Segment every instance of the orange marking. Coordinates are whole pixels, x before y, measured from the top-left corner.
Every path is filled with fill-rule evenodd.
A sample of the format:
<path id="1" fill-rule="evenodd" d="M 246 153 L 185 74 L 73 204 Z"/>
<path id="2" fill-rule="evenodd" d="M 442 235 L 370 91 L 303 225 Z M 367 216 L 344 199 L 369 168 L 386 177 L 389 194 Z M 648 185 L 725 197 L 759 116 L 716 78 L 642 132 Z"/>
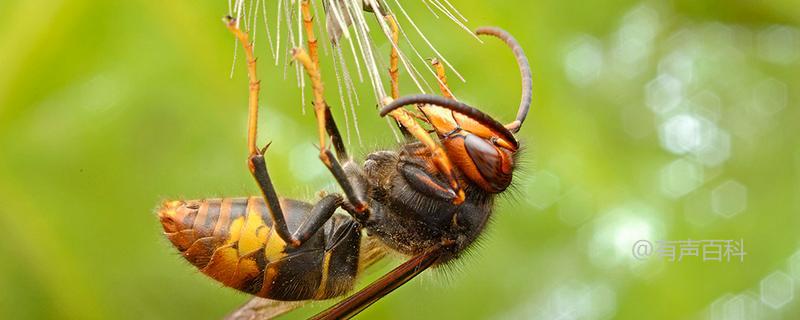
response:
<path id="1" fill-rule="evenodd" d="M 501 134 L 489 128 L 475 120 L 463 114 L 437 106 L 426 105 L 419 108 L 429 118 L 432 125 L 436 131 L 440 136 L 451 132 L 457 127 L 488 140 L 496 137 L 497 145 L 513 151 L 517 149 L 512 143 L 503 139 Z M 436 59 L 432 59 L 431 64 L 435 69 L 437 76 L 440 90 L 445 98 L 456 100 L 447 84 L 447 79 L 444 66 Z"/>
<path id="2" fill-rule="evenodd" d="M 386 15 L 385 19 L 391 30 L 391 39 L 393 44 L 391 48 L 390 59 L 390 66 L 389 71 L 391 82 L 391 95 L 393 99 L 399 98 L 399 70 L 398 65 L 399 55 L 397 48 L 399 41 L 399 29 L 395 19 L 393 15 Z"/>
<path id="3" fill-rule="evenodd" d="M 431 60 L 431 64 L 434 68 L 436 72 L 438 82 L 440 90 L 444 97 L 451 99 L 455 99 L 452 93 L 447 84 L 447 79 L 444 67 L 439 60 L 435 58 Z"/>
<path id="4" fill-rule="evenodd" d="M 258 268 L 257 263 L 253 259 L 249 258 L 243 258 L 238 261 L 235 272 L 234 279 L 239 285 L 235 287 L 241 290 L 245 287 L 248 282 L 252 281 L 255 277 L 259 275 L 260 271 Z"/>
<path id="5" fill-rule="evenodd" d="M 231 210 L 232 202 L 233 198 L 227 198 L 223 199 L 221 204 L 218 218 L 212 234 L 215 236 L 223 237 L 227 235 L 221 235 L 220 232 L 222 228 L 230 223 L 229 219 L 230 219 Z"/>
<path id="6" fill-rule="evenodd" d="M 418 107 L 423 113 L 439 136 L 441 136 L 456 129 L 458 125 L 452 115 L 454 113 L 450 110 L 442 107 L 430 105 L 425 105 Z"/>
<path id="7" fill-rule="evenodd" d="M 314 298 L 318 300 L 325 298 L 327 291 L 327 284 L 329 276 L 329 272 L 330 260 L 332 251 L 326 251 L 323 258 L 321 274 L 322 276 L 320 281 L 320 285 L 315 293 Z"/>
<path id="8" fill-rule="evenodd" d="M 166 234 L 175 233 L 187 227 L 182 224 L 185 214 L 185 212 L 181 210 L 180 213 L 178 209 L 183 205 L 183 201 L 167 201 L 169 202 L 164 202 L 158 212 L 159 219 Z"/>
<path id="9" fill-rule="evenodd" d="M 180 252 L 186 251 L 197 238 L 194 229 L 186 229 L 188 230 L 183 230 L 173 233 L 168 233 L 167 235 L 168 239 L 172 242 L 175 247 L 179 249 Z"/>
<path id="10" fill-rule="evenodd" d="M 311 14 L 309 0 L 303 0 L 301 3 L 301 10 L 306 34 L 307 38 L 307 43 L 309 51 L 309 54 L 315 66 L 319 66 L 319 62 L 317 44 L 317 40 L 314 32 L 313 25 L 314 18 Z"/>
<path id="11" fill-rule="evenodd" d="M 440 136 L 452 131 L 461 125 L 456 115 L 461 115 L 446 108 L 430 105 L 425 105 L 419 108 L 431 121 L 433 127 Z M 447 83 L 447 78 L 444 66 L 442 64 L 439 60 L 435 58 L 431 60 L 431 64 L 434 68 L 437 76 L 437 80 L 441 92 L 444 97 L 455 100 L 455 98 Z"/>
<path id="12" fill-rule="evenodd" d="M 262 286 L 260 290 L 257 295 L 261 297 L 268 297 L 272 287 L 275 278 L 278 272 L 274 264 L 267 264 L 266 269 L 264 273 Z"/>
<path id="13" fill-rule="evenodd" d="M 501 134 L 492 130 L 488 127 L 465 115 L 442 107 L 430 105 L 424 105 L 419 108 L 429 120 L 434 129 L 440 137 L 452 132 L 454 129 L 459 128 L 474 134 L 482 138 L 489 140 L 495 138 L 495 144 L 515 152 L 518 149 L 512 143 L 504 139 Z"/>
<path id="14" fill-rule="evenodd" d="M 239 258 L 237 250 L 230 245 L 226 245 L 218 248 L 215 251 L 210 261 L 206 267 L 202 269 L 202 272 L 230 287 L 237 288 L 241 287 L 243 283 L 243 279 L 237 277 L 237 271 L 239 263 Z"/>
<path id="15" fill-rule="evenodd" d="M 314 105 L 315 115 L 317 119 L 317 123 L 319 135 L 320 156 L 324 161 L 325 155 L 324 150 L 326 150 L 326 130 L 325 111 L 327 108 L 323 95 L 324 89 L 319 70 L 307 53 L 301 48 L 293 48 L 292 53 L 293 59 L 302 63 L 308 75 L 311 80 L 314 97 Z"/>
<path id="16" fill-rule="evenodd" d="M 319 68 L 319 62 L 317 45 L 317 41 L 313 27 L 313 22 L 314 18 L 311 14 L 309 0 L 303 0 L 301 4 L 301 10 L 303 18 L 305 30 L 307 36 L 308 54 L 301 48 L 292 49 L 292 54 L 294 59 L 302 63 L 312 83 L 312 87 L 314 98 L 314 108 L 317 121 L 320 143 L 320 157 L 327 166 L 330 167 L 329 160 L 324 152 L 326 149 L 326 123 L 325 112 L 328 107 L 324 99 L 324 89 Z"/>
<path id="17" fill-rule="evenodd" d="M 454 164 L 464 175 L 483 189 L 489 191 L 498 189 L 495 186 L 494 188 L 488 179 L 482 175 L 475 162 L 466 150 L 464 137 L 469 133 L 461 132 L 456 136 L 442 140 L 444 147 Z M 493 145 L 499 157 L 501 174 L 511 174 L 513 167 L 513 160 L 508 153 L 512 151 Z M 493 181 L 492 182 L 497 183 L 500 181 Z"/>
<path id="18" fill-rule="evenodd" d="M 446 149 L 448 154 L 455 165 L 457 167 L 471 180 L 483 188 L 488 188 L 489 184 L 483 177 L 478 170 L 475 164 L 466 151 L 463 138 L 450 138 L 442 141 L 445 149 Z"/>

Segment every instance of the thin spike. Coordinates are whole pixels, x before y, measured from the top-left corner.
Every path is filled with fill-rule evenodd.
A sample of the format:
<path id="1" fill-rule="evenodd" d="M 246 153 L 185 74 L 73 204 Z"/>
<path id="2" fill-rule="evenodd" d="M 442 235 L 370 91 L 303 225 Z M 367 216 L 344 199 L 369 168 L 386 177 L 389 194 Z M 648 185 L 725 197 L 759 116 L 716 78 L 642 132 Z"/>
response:
<path id="1" fill-rule="evenodd" d="M 280 52 L 281 37 L 281 32 L 280 28 L 281 24 L 281 7 L 284 0 L 278 0 L 277 3 L 276 26 L 276 45 L 275 66 L 279 66 L 279 59 L 281 55 Z M 285 71 L 284 74 L 285 75 Z"/>
<path id="2" fill-rule="evenodd" d="M 432 75 L 435 77 L 436 73 L 427 62 L 427 59 L 424 58 L 416 47 L 411 41 L 410 38 L 405 31 L 401 22 L 396 17 L 395 21 L 397 24 L 400 31 L 402 37 L 418 58 Z M 431 92 L 434 90 L 431 86 L 427 81 L 425 76 L 417 69 L 413 63 L 410 63 L 416 75 L 422 82 L 426 86 L 424 92 Z M 393 12 L 387 1 L 385 4 L 390 12 Z"/>
<path id="3" fill-rule="evenodd" d="M 462 82 L 466 82 L 465 78 L 455 69 L 443 55 L 439 52 L 422 32 L 419 28 L 413 21 L 409 15 L 401 5 L 399 0 L 395 0 L 395 2 L 402 13 L 415 29 L 420 36 L 437 56 L 445 63 Z"/>
<path id="4" fill-rule="evenodd" d="M 284 10 L 284 16 L 286 20 L 287 38 L 290 39 L 290 47 L 294 48 L 299 46 L 295 41 L 295 37 L 293 29 L 292 12 L 294 9 L 287 0 L 281 0 L 288 2 L 283 5 Z M 295 64 L 295 69 L 296 79 L 298 87 L 303 88 L 304 86 L 304 78 L 302 75 L 301 67 L 299 64 Z M 286 55 L 286 62 L 291 61 L 291 55 L 288 49 Z M 286 68 L 288 65 L 288 63 L 284 65 L 284 80 L 286 76 Z"/>
<path id="5" fill-rule="evenodd" d="M 300 77 L 300 84 L 301 108 L 301 112 L 304 116 L 306 114 L 306 110 L 305 105 L 306 107 L 305 100 L 305 81 L 302 76 L 302 74 L 299 74 L 298 77 Z M 299 68 L 298 70 L 297 68 L 298 72 L 300 72 Z"/>
<path id="6" fill-rule="evenodd" d="M 336 46 L 338 53 L 339 57 L 339 61 L 342 69 L 345 82 L 345 86 L 348 96 L 348 101 L 350 106 L 351 114 L 353 118 L 354 127 L 358 141 L 360 146 L 363 146 L 363 142 L 358 124 L 358 118 L 355 107 L 356 105 L 360 105 L 357 92 L 356 93 L 352 79 L 349 73 L 345 58 L 342 51 L 341 46 Z M 355 97 L 355 103 L 353 102 Z"/>
<path id="7" fill-rule="evenodd" d="M 412 79 L 417 86 L 420 91 L 424 91 L 423 87 L 419 82 L 416 77 L 414 77 L 408 62 L 405 56 L 402 52 L 399 47 L 392 39 L 391 29 L 390 28 L 384 19 L 378 18 L 379 24 L 392 47 L 397 51 L 400 59 L 406 71 L 410 74 Z M 374 11 L 378 13 L 378 6 L 375 0 L 368 0 Z M 380 101 L 384 97 L 379 97 Z"/>
<path id="8" fill-rule="evenodd" d="M 456 7 L 451 4 L 449 0 L 442 0 L 461 18 L 464 22 L 468 22 L 467 18 L 459 12 L 459 11 Z"/>
<path id="9" fill-rule="evenodd" d="M 255 4 L 251 7 L 251 11 L 255 10 L 256 11 L 252 14 L 253 20 L 251 25 L 252 27 L 252 42 L 254 55 L 256 50 L 257 28 L 258 6 L 259 6 L 260 0 L 255 0 Z M 251 5 L 253 4 L 251 0 Z"/>
<path id="10" fill-rule="evenodd" d="M 238 39 L 235 39 L 234 44 L 234 52 L 233 61 L 230 72 L 229 77 L 231 79 L 233 78 L 235 71 L 236 64 L 238 55 Z"/>
<path id="11" fill-rule="evenodd" d="M 290 54 L 288 50 L 285 50 L 284 54 L 283 55 L 284 57 L 282 65 L 283 66 L 282 71 L 282 80 L 286 81 L 287 77 L 287 71 L 290 64 Z"/>
<path id="12" fill-rule="evenodd" d="M 421 54 L 416 48 L 411 41 L 408 35 L 402 25 L 398 19 L 398 26 L 400 30 L 402 36 L 405 40 L 407 44 L 411 47 L 417 57 L 423 64 L 428 72 L 438 81 L 437 73 L 428 62 L 428 59 L 424 58 Z M 417 75 L 422 81 L 425 84 L 426 90 L 425 92 L 433 92 L 433 88 L 431 86 L 427 81 L 427 77 L 422 75 L 422 73 L 415 68 L 414 69 Z M 441 85 L 441 83 L 438 84 Z"/>
<path id="13" fill-rule="evenodd" d="M 255 0 L 250 0 L 249 4 L 250 4 L 249 10 L 248 8 L 247 10 L 247 14 L 245 20 L 245 26 L 248 31 L 255 28 L 250 28 L 251 25 L 254 26 L 254 24 L 248 25 L 248 21 L 250 21 L 250 17 L 253 16 L 254 16 L 253 11 L 255 7 L 253 4 L 253 1 Z M 255 43 L 255 39 L 252 39 L 253 43 Z M 252 21 L 255 21 L 255 17 L 254 20 Z"/>
<path id="14" fill-rule="evenodd" d="M 291 0 L 281 0 L 286 2 L 284 5 L 284 14 L 286 21 L 286 27 L 288 34 L 288 39 L 290 39 L 290 48 L 294 48 L 298 46 L 294 33 L 293 28 L 293 17 L 292 13 L 295 7 L 291 4 Z"/>
<path id="15" fill-rule="evenodd" d="M 368 34 L 367 41 L 369 42 L 372 56 L 373 56 L 373 60 L 375 64 L 375 68 L 377 72 L 376 74 L 378 75 L 377 82 L 381 84 L 381 87 L 383 87 L 384 79 L 385 74 L 384 74 L 383 70 L 387 70 L 389 67 L 386 60 L 381 58 L 384 57 L 384 52 L 380 51 L 377 46 L 372 34 Z"/>
<path id="16" fill-rule="evenodd" d="M 298 39 L 297 44 L 301 44 L 304 43 L 303 36 L 304 35 L 303 30 L 303 29 L 302 6 L 299 1 L 295 1 L 295 2 L 297 6 L 297 37 Z"/>
<path id="17" fill-rule="evenodd" d="M 368 30 L 366 20 L 361 9 L 356 6 L 354 10 L 352 6 L 350 7 L 351 13 L 355 17 L 354 24 L 358 32 L 356 34 L 361 44 L 362 54 L 365 59 L 367 67 L 373 87 L 374 93 L 378 101 L 382 101 L 386 97 L 386 93 L 383 87 L 374 52 Z M 400 135 L 395 128 L 394 124 L 387 117 L 387 123 L 397 143 L 401 141 Z"/>
<path id="18" fill-rule="evenodd" d="M 240 10 L 241 14 L 240 19 L 237 19 L 237 24 L 241 22 L 243 22 L 244 30 L 247 30 L 247 26 L 248 20 L 246 3 L 244 2 L 247 0 L 242 0 L 241 3 Z"/>
<path id="19" fill-rule="evenodd" d="M 358 92 L 356 91 L 352 76 L 350 75 L 349 68 L 340 46 L 337 46 L 340 58 L 340 62 L 344 71 L 343 74 L 345 78 L 346 88 L 348 88 L 348 92 L 352 93 L 353 97 L 355 100 L 355 105 L 360 105 L 360 101 L 358 97 Z M 351 105 L 353 104 L 351 100 Z"/>
<path id="20" fill-rule="evenodd" d="M 430 0 L 433 4 L 449 18 L 461 28 L 467 32 L 470 35 L 476 39 L 480 44 L 484 42 L 476 35 L 465 25 L 460 21 L 442 4 L 437 0 Z"/>
<path id="21" fill-rule="evenodd" d="M 359 24 L 362 28 L 362 40 L 365 44 L 370 63 L 371 74 L 376 91 L 378 101 L 382 100 L 386 95 L 381 78 L 381 73 L 379 69 L 374 48 L 371 39 L 367 22 L 364 15 L 364 11 L 360 9 L 356 9 L 358 18 L 360 23 Z M 352 0 L 355 2 L 358 0 Z"/>
<path id="22" fill-rule="evenodd" d="M 236 6 L 234 10 L 236 11 L 236 27 L 239 28 L 241 19 L 242 11 L 244 3 L 244 0 L 238 0 L 236 4 Z"/>
<path id="23" fill-rule="evenodd" d="M 354 2 L 350 5 L 355 5 L 350 9 L 353 10 L 360 18 L 360 19 L 363 24 L 361 25 L 364 30 L 365 30 L 368 35 L 370 31 L 370 27 L 366 24 L 366 20 L 363 15 L 363 0 L 359 1 L 360 0 L 351 0 Z M 358 4 L 360 3 L 361 5 Z"/>
<path id="24" fill-rule="evenodd" d="M 349 28 L 343 17 L 341 12 L 339 9 L 338 5 L 333 2 L 333 0 L 328 1 L 331 14 L 334 14 L 334 19 L 339 26 L 343 37 L 350 38 L 349 32 Z"/>
<path id="25" fill-rule="evenodd" d="M 368 35 L 364 26 L 366 23 L 361 15 L 360 8 L 354 10 L 348 2 L 347 8 L 354 19 L 354 26 L 355 26 L 357 42 L 366 66 L 375 96 L 380 100 L 385 94 L 382 89 L 383 89 L 380 85 L 380 78 L 375 64 L 374 57 L 370 48 L 369 43 L 366 39 Z"/>
<path id="26" fill-rule="evenodd" d="M 422 0 L 422 2 L 426 7 L 433 15 L 436 19 L 439 19 L 439 15 L 437 14 L 426 0 Z"/>
<path id="27" fill-rule="evenodd" d="M 338 70 L 337 62 L 337 58 L 334 51 L 333 58 L 334 60 L 333 65 L 334 73 L 336 78 L 337 86 L 338 91 L 340 99 L 340 104 L 342 108 L 345 121 L 346 140 L 348 145 L 349 145 L 351 141 L 348 111 L 345 101 L 342 82 L 343 80 L 341 75 Z M 327 46 L 323 46 L 323 48 L 327 48 Z"/>
<path id="28" fill-rule="evenodd" d="M 266 6 L 267 0 L 265 0 L 261 2 L 261 4 L 262 12 L 265 30 L 265 34 L 266 32 L 268 46 L 270 50 L 271 54 L 273 58 L 276 58 L 276 52 L 272 42 L 272 38 L 269 27 L 268 26 L 267 11 Z"/>
<path id="29" fill-rule="evenodd" d="M 357 54 L 355 48 L 352 37 L 350 36 L 349 29 L 343 18 L 342 13 L 339 9 L 338 6 L 333 3 L 333 0 L 328 1 L 331 5 L 334 15 L 342 30 L 344 37 L 348 40 L 355 63 L 357 72 L 359 78 L 359 82 L 363 82 L 363 75 L 359 61 L 357 58 Z M 348 2 L 345 2 L 346 7 Z M 352 14 L 351 16 L 350 16 L 352 21 Z"/>
<path id="30" fill-rule="evenodd" d="M 232 79 L 235 73 L 236 64 L 238 56 L 238 47 L 239 47 L 238 43 L 239 41 L 237 37 L 234 41 L 234 55 L 230 73 L 228 77 Z M 243 4 L 243 0 L 237 0 L 235 1 L 233 10 L 237 12 L 236 23 L 238 29 L 239 20 L 238 22 L 238 20 L 241 14 L 241 5 Z M 230 0 L 229 2 L 229 10 L 230 8 Z"/>

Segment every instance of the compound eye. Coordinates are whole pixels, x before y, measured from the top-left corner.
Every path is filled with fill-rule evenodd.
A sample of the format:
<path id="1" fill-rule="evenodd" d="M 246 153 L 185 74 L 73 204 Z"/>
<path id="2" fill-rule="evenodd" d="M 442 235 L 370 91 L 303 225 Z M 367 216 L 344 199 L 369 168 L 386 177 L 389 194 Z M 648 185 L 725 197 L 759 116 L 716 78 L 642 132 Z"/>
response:
<path id="1" fill-rule="evenodd" d="M 512 168 L 511 158 L 497 147 L 488 141 L 473 134 L 467 134 L 464 141 L 464 146 L 469 156 L 480 174 L 485 180 L 489 187 L 487 191 L 492 192 L 499 192 L 504 190 L 510 184 Z"/>

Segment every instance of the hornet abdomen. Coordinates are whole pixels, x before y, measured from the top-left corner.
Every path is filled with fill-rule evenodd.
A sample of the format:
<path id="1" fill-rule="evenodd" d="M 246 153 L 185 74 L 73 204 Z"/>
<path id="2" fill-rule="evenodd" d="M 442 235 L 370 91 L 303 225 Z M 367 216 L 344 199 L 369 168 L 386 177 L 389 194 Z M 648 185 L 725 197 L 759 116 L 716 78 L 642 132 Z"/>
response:
<path id="1" fill-rule="evenodd" d="M 283 241 L 274 230 L 267 206 L 262 197 L 166 201 L 157 212 L 166 235 L 183 257 L 205 274 L 228 286 L 260 297 L 278 300 L 293 300 L 326 299 L 345 293 L 351 289 L 357 272 L 360 243 L 360 230 L 356 222 L 348 216 L 336 214 L 310 239 L 297 249 Z M 309 203 L 287 199 L 279 199 L 290 232 L 294 232 L 304 222 L 312 207 Z"/>

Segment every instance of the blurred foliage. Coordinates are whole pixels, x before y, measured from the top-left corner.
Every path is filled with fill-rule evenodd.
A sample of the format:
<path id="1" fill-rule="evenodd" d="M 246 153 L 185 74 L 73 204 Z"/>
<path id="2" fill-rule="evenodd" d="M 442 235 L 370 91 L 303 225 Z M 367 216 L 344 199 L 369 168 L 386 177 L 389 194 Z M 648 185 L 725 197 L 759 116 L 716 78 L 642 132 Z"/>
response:
<path id="1" fill-rule="evenodd" d="M 798 317 L 797 282 L 800 278 L 800 144 L 797 139 L 800 122 L 800 14 L 795 1 L 546 1 L 480 1 L 456 3 L 471 27 L 496 24 L 512 32 L 524 46 L 534 68 L 534 107 L 520 135 L 528 146 L 514 196 L 503 198 L 481 244 L 451 270 L 429 272 L 368 309 L 363 318 L 655 319 L 777 319 Z M 0 173 L 0 319 L 218 319 L 248 298 L 212 282 L 183 261 L 163 238 L 152 208 L 163 199 L 246 195 L 258 192 L 245 167 L 245 111 L 247 88 L 241 61 L 233 79 L 228 79 L 234 42 L 218 19 L 228 10 L 225 1 L 0 1 Z M 283 81 L 282 70 L 263 59 L 260 71 L 264 82 L 261 139 L 274 141 L 268 162 L 280 193 L 310 200 L 319 188 L 331 188 L 331 181 L 314 156 L 314 120 L 301 110 L 301 98 L 291 73 Z M 506 121 L 513 117 L 519 93 L 518 74 L 508 50 L 492 40 L 480 45 L 451 22 L 434 18 L 421 2 L 404 2 L 420 27 L 468 80 L 463 84 L 451 75 L 451 87 L 459 97 Z M 747 255 L 743 262 L 637 260 L 630 257 L 631 245 L 637 240 L 744 239 Z M 392 134 L 376 115 L 367 83 L 360 84 L 359 128 L 364 140 L 359 144 L 351 124 L 351 148 L 359 155 L 393 143 Z M 337 100 L 334 78 L 326 78 L 331 102 Z M 320 303 L 293 316 L 303 317 L 326 306 Z M 414 93 L 411 83 L 403 82 L 403 93 Z"/>

